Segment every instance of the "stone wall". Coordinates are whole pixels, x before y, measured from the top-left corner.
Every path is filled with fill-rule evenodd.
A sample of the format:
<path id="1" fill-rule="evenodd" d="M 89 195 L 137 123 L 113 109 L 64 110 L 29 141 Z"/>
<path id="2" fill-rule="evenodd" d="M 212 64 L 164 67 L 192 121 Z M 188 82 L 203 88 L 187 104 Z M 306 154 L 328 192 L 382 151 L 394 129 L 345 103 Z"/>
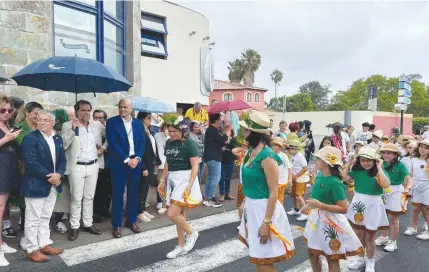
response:
<path id="1" fill-rule="evenodd" d="M 22 68 L 36 60 L 53 56 L 53 1 L 4 1 L 0 0 L 0 66 L 4 67 L 9 78 Z M 127 40 L 126 49 L 127 64 L 126 69 L 126 77 L 134 85 L 130 90 L 130 94 L 134 93 L 139 94 L 141 89 L 140 40 L 140 1 L 127 1 L 126 6 L 127 19 L 125 23 Z M 31 88 L 18 86 L 12 82 L 7 85 L 0 85 L 0 93 L 21 97 L 27 102 L 32 101 L 37 101 L 49 109 L 54 109 L 60 107 L 64 108 L 75 103 L 75 94 L 51 91 L 47 92 Z M 97 94 L 95 98 L 93 94 L 79 94 L 78 99 L 90 100 L 94 108 L 103 109 L 111 116 L 117 114 L 116 107 L 117 102 L 129 93 L 114 93 L 110 94 Z"/>

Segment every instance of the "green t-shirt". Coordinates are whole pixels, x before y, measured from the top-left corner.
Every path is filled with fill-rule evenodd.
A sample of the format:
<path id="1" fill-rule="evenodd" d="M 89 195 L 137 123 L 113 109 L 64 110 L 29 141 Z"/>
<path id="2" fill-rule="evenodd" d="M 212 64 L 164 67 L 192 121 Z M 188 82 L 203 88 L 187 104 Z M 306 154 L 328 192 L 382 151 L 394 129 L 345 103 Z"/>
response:
<path id="1" fill-rule="evenodd" d="M 325 177 L 322 173 L 319 173 L 316 178 L 313 187 L 312 194 L 312 198 L 316 199 L 325 204 L 331 205 L 335 205 L 339 201 L 347 199 L 345 188 L 341 180 L 337 177 L 333 176 L 329 176 Z"/>
<path id="2" fill-rule="evenodd" d="M 243 194 L 247 197 L 254 199 L 265 199 L 269 197 L 269 189 L 266 178 L 264 170 L 262 167 L 262 161 L 267 158 L 271 158 L 275 159 L 279 166 L 283 163 L 279 156 L 269 147 L 264 147 L 249 165 L 245 165 L 249 159 L 252 150 L 250 147 L 242 165 L 242 174 Z"/>
<path id="3" fill-rule="evenodd" d="M 385 163 L 384 161 L 383 168 L 388 174 L 391 184 L 392 185 L 400 185 L 404 183 L 405 177 L 409 175 L 409 172 L 406 166 L 401 162 L 396 163 L 390 170 L 387 170 L 387 169 L 389 165 L 386 161 Z"/>
<path id="4" fill-rule="evenodd" d="M 367 171 L 363 170 L 359 170 L 355 171 L 353 170 L 349 172 L 349 176 L 355 181 L 355 191 L 362 194 L 373 195 L 379 195 L 383 194 L 383 188 L 377 183 L 377 179 L 378 178 L 374 177 L 373 178 L 368 175 Z M 389 176 L 388 174 L 385 170 L 384 172 L 388 178 Z"/>
<path id="5" fill-rule="evenodd" d="M 189 159 L 194 157 L 198 157 L 198 147 L 196 143 L 190 139 L 183 140 L 185 141 L 179 140 L 174 141 L 168 140 L 166 144 L 164 153 L 166 157 L 166 159 L 168 166 L 168 171 L 172 171 L 189 170 L 191 169 L 191 163 Z"/>

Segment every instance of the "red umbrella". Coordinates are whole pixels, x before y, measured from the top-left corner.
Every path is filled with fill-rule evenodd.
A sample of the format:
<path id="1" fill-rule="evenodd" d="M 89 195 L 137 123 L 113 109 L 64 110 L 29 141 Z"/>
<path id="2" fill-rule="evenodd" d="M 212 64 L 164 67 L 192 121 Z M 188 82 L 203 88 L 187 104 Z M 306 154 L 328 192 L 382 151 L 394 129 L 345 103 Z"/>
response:
<path id="1" fill-rule="evenodd" d="M 211 114 L 229 111 L 237 110 L 248 109 L 252 108 L 250 105 L 243 101 L 239 99 L 234 99 L 236 100 L 227 101 L 223 101 L 219 102 L 210 108 L 208 113 Z"/>

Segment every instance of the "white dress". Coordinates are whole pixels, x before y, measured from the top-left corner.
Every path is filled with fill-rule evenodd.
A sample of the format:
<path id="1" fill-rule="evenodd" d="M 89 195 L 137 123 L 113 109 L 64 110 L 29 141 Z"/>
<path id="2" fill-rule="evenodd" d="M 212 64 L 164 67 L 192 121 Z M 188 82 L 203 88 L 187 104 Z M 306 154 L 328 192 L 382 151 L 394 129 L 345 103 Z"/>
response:
<path id="1" fill-rule="evenodd" d="M 418 158 L 411 158 L 411 162 L 413 181 L 412 199 L 411 201 L 414 206 L 429 206 L 429 187 L 428 170 L 428 166 L 425 160 L 422 160 Z"/>

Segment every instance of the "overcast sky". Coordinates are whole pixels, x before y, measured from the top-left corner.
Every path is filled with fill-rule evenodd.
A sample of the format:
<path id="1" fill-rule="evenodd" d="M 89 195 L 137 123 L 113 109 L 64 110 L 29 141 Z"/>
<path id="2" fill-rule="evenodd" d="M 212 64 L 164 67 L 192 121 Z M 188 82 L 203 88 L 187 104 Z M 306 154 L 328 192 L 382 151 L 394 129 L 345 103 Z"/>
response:
<path id="1" fill-rule="evenodd" d="M 382 74 L 388 76 L 398 76 L 404 73 L 420 73 L 424 81 L 429 82 L 429 2 L 393 1 L 389 2 L 321 1 L 225 1 L 199 1 L 174 1 L 203 14 L 209 19 L 211 40 L 217 42 L 213 50 L 215 63 L 215 79 L 228 80 L 227 64 L 239 56 L 244 49 L 249 48 L 258 50 L 262 58 L 262 63 L 255 77 L 255 86 L 264 87 L 272 90 L 266 96 L 274 96 L 274 87 L 269 74 L 275 69 L 282 71 L 284 76 L 279 88 L 279 95 L 296 93 L 299 86 L 311 80 L 318 80 L 323 84 L 331 84 L 334 90 L 345 90 L 354 80 L 374 74 Z"/>

